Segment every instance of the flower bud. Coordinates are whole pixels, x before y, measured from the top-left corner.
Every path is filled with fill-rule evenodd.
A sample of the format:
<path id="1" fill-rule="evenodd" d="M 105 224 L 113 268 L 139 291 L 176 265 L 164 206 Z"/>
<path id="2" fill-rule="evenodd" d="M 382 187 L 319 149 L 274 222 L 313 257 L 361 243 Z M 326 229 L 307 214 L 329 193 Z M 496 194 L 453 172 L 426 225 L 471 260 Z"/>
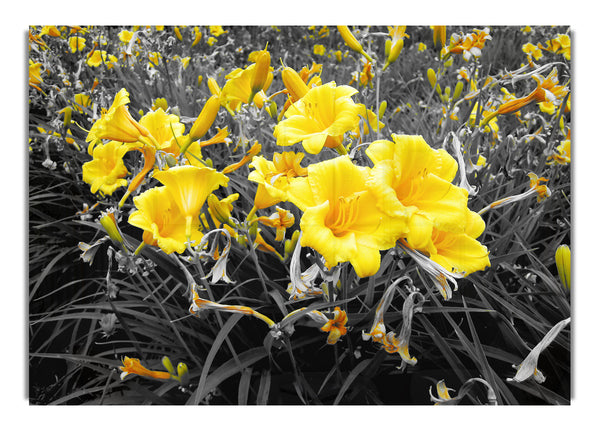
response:
<path id="1" fill-rule="evenodd" d="M 191 141 L 202 138 L 207 132 L 215 120 L 220 107 L 220 101 L 218 96 L 212 95 L 207 101 L 198 117 L 192 126 L 189 135 Z"/>
<path id="2" fill-rule="evenodd" d="M 382 120 L 383 117 L 387 108 L 387 101 L 383 100 L 385 101 L 382 101 L 379 108 L 378 115 L 379 120 Z"/>
<path id="3" fill-rule="evenodd" d="M 211 94 L 214 95 L 219 96 L 221 92 L 221 90 L 217 82 L 213 77 L 207 79 L 207 85 Z"/>
<path id="4" fill-rule="evenodd" d="M 271 60 L 269 52 L 266 49 L 259 52 L 256 58 L 254 72 L 251 84 L 252 94 L 255 94 L 262 90 L 267 80 L 270 67 L 270 62 Z M 252 97 L 249 99 L 252 100 Z"/>
<path id="5" fill-rule="evenodd" d="M 179 362 L 177 368 L 177 374 L 182 385 L 187 386 L 189 383 L 189 373 L 187 365 L 185 363 Z"/>
<path id="6" fill-rule="evenodd" d="M 271 117 L 272 118 L 276 119 L 277 117 L 277 105 L 275 101 L 271 101 L 268 107 L 268 112 Z"/>
<path id="7" fill-rule="evenodd" d="M 283 82 L 289 93 L 291 97 L 294 102 L 302 98 L 309 90 L 309 88 L 297 72 L 293 69 L 289 67 L 284 67 L 281 74 Z"/>
<path id="8" fill-rule="evenodd" d="M 68 106 L 63 109 L 60 112 L 64 113 L 64 120 L 63 124 L 65 128 L 68 128 L 69 127 L 71 123 L 72 113 L 72 108 Z"/>
<path id="9" fill-rule="evenodd" d="M 570 289 L 570 278 L 571 272 L 570 268 L 571 260 L 571 252 L 569 246 L 563 244 L 558 247 L 555 254 L 555 259 L 559 277 L 561 282 L 565 288 Z"/>
<path id="10" fill-rule="evenodd" d="M 116 221 L 115 214 L 114 210 L 110 210 L 106 212 L 103 212 L 99 220 L 100 223 L 106 232 L 113 241 L 122 245 L 125 244 L 121 233 Z"/>
<path id="11" fill-rule="evenodd" d="M 353 50 L 361 54 L 366 57 L 369 61 L 373 62 L 373 60 L 364 50 L 361 45 L 352 33 L 348 26 L 336 26 L 341 35 L 345 43 Z"/>
<path id="12" fill-rule="evenodd" d="M 462 93 L 464 85 L 462 80 L 459 80 L 456 85 L 452 98 L 454 101 L 458 100 L 459 98 Z"/>
<path id="13" fill-rule="evenodd" d="M 169 357 L 167 356 L 163 356 L 162 361 L 162 363 L 165 368 L 170 374 L 175 375 L 175 370 Z"/>
<path id="14" fill-rule="evenodd" d="M 436 75 L 434 70 L 431 68 L 430 67 L 427 71 L 427 77 L 430 84 L 432 88 L 435 88 L 437 81 Z"/>

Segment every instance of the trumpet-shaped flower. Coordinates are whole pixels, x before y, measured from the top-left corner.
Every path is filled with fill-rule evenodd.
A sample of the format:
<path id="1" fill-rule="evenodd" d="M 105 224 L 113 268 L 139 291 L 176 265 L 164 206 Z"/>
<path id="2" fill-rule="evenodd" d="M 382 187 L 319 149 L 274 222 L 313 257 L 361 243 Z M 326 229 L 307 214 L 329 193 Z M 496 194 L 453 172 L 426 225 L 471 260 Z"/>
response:
<path id="1" fill-rule="evenodd" d="M 174 252 L 183 253 L 186 248 L 186 219 L 165 186 L 151 188 L 137 196 L 133 200 L 137 210 L 131 214 L 128 220 L 129 224 L 144 230 L 143 240 L 147 245 L 157 246 L 166 253 L 170 254 Z M 200 221 L 197 217 L 192 220 L 190 240 L 197 245 L 204 235 L 199 231 Z"/>
<path id="2" fill-rule="evenodd" d="M 291 183 L 300 177 L 305 177 L 308 173 L 307 169 L 299 165 L 304 155 L 303 153 L 287 152 L 278 153 L 274 152 L 272 162 L 261 156 L 255 156 L 249 166 L 255 169 L 248 176 L 249 180 L 259 183 L 254 204 L 257 209 L 267 208 L 280 202 L 288 200 L 287 191 Z"/>
<path id="3" fill-rule="evenodd" d="M 185 128 L 184 124 L 180 123 L 180 120 L 178 116 L 173 114 L 168 114 L 161 108 L 147 113 L 142 117 L 140 119 L 139 124 L 147 130 L 153 136 L 155 140 L 154 144 L 157 150 L 163 150 L 169 152 L 170 148 L 177 147 L 177 140 L 183 135 Z"/>
<path id="4" fill-rule="evenodd" d="M 166 186 L 173 199 L 186 221 L 186 236 L 189 238 L 191 234 L 192 221 L 199 217 L 201 208 L 205 202 L 209 194 L 220 186 L 226 186 L 229 179 L 223 174 L 211 168 L 206 167 L 186 166 L 177 166 L 164 171 L 155 172 L 154 177 L 164 185 Z"/>
<path id="5" fill-rule="evenodd" d="M 376 273 L 380 264 L 380 251 L 393 247 L 397 238 L 406 233 L 406 220 L 401 217 L 391 217 L 373 204 L 375 197 L 365 185 L 370 173 L 368 168 L 356 166 L 346 155 L 311 165 L 308 168 L 308 176 L 292 183 L 288 190 L 288 198 L 304 212 L 300 222 L 302 233 L 301 244 L 315 249 L 325 258 L 327 267 L 332 268 L 340 262 L 350 261 L 359 277 L 366 277 Z"/>
<path id="6" fill-rule="evenodd" d="M 39 85 L 44 81 L 41 77 L 41 73 L 42 63 L 35 63 L 31 60 L 29 60 L 29 85 L 35 88 L 40 91 L 42 91 Z"/>
<path id="7" fill-rule="evenodd" d="M 231 111 L 235 111 L 240 109 L 242 103 L 250 103 L 254 102 L 257 107 L 262 108 L 264 101 L 264 93 L 271 85 L 273 78 L 273 73 L 270 71 L 268 72 L 262 88 L 258 92 L 253 92 L 252 86 L 257 66 L 255 62 L 244 69 L 236 69 L 230 73 L 225 77 L 227 80 L 220 93 L 221 100 L 221 104 Z"/>
<path id="8" fill-rule="evenodd" d="M 357 93 L 357 89 L 347 86 L 336 86 L 333 81 L 310 89 L 303 97 L 292 105 L 285 113 L 286 119 L 277 124 L 274 130 L 274 135 L 277 139 L 277 145 L 288 146 L 300 142 L 308 153 L 315 154 L 319 153 L 323 147 L 336 148 L 341 145 L 344 133 L 355 129 L 359 122 L 359 106 L 352 100 L 351 96 Z"/>
<path id="9" fill-rule="evenodd" d="M 103 113 L 100 119 L 95 122 L 88 134 L 86 141 L 92 143 L 90 147 L 94 145 L 95 141 L 105 139 L 128 143 L 140 141 L 145 142 L 144 138 L 150 135 L 150 132 L 143 126 L 132 118 L 128 110 L 127 104 L 130 102 L 128 93 L 125 89 L 121 89 L 116 95 L 112 105 L 109 110 Z M 91 153 L 91 148 L 87 149 Z"/>
<path id="10" fill-rule="evenodd" d="M 456 174 L 459 165 L 444 149 L 434 150 L 419 136 L 404 136 L 392 135 L 394 142 L 383 140 L 373 142 L 365 152 L 375 164 L 367 184 L 375 197 L 375 203 L 380 210 L 391 216 L 411 218 L 411 226 L 407 235 L 408 242 L 418 249 L 429 240 L 433 228 L 459 233 L 464 232 L 468 210 L 467 206 L 468 192 L 464 189 L 450 183 Z"/>
<path id="11" fill-rule="evenodd" d="M 93 150 L 93 160 L 85 163 L 82 168 L 83 172 L 83 181 L 90 184 L 92 193 L 99 192 L 104 195 L 111 195 L 117 189 L 127 185 L 127 180 L 123 178 L 129 173 L 123 161 L 123 157 L 130 148 L 128 145 L 115 141 L 110 141 L 105 144 L 95 146 Z"/>

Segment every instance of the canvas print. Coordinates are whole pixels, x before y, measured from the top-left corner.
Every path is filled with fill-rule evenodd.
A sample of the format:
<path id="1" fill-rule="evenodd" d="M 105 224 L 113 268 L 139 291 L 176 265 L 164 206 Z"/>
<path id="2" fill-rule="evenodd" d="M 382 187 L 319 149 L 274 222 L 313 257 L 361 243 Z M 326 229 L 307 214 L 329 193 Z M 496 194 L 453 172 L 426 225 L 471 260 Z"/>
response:
<path id="1" fill-rule="evenodd" d="M 563 405 L 571 403 L 571 29 L 567 26 L 344 26 L 89 26 L 31 25 L 29 29 L 28 163 L 28 397 L 31 405 L 419 405 Z"/>

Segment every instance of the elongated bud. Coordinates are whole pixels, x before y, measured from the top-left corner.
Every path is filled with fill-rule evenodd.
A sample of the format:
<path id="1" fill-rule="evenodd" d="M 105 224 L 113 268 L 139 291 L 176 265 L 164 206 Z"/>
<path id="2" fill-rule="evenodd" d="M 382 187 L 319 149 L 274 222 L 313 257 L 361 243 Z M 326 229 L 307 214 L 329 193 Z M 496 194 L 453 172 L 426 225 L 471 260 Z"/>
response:
<path id="1" fill-rule="evenodd" d="M 284 67 L 282 71 L 282 79 L 285 86 L 289 92 L 291 97 L 294 102 L 302 98 L 309 90 L 309 88 L 297 72 L 293 69 L 289 67 Z"/>
<path id="2" fill-rule="evenodd" d="M 162 363 L 164 367 L 170 374 L 175 375 L 175 370 L 171 361 L 169 357 L 167 356 L 163 356 L 162 361 Z"/>
<path id="3" fill-rule="evenodd" d="M 432 68 L 428 68 L 427 73 L 427 77 L 430 84 L 432 88 L 435 88 L 436 86 L 437 80 L 435 72 Z"/>
<path id="4" fill-rule="evenodd" d="M 355 37 L 352 33 L 348 26 L 336 26 L 341 35 L 345 43 L 353 50 L 361 54 L 366 57 L 369 61 L 373 62 L 373 60 L 364 50 L 362 46 Z"/>
<path id="5" fill-rule="evenodd" d="M 220 107 L 220 101 L 218 96 L 212 95 L 207 101 L 198 117 L 192 126 L 189 136 L 192 141 L 202 138 L 207 132 L 215 120 Z"/>
<path id="6" fill-rule="evenodd" d="M 555 259 L 559 277 L 563 285 L 566 289 L 570 289 L 570 278 L 571 272 L 570 268 L 571 258 L 571 252 L 569 246 L 563 244 L 558 247 L 555 254 Z"/>
<path id="7" fill-rule="evenodd" d="M 269 71 L 271 58 L 269 53 L 266 49 L 259 52 L 255 62 L 255 68 L 254 73 L 251 84 L 252 93 L 255 94 L 262 90 L 267 80 Z"/>
<path id="8" fill-rule="evenodd" d="M 66 107 L 60 111 L 64 113 L 64 120 L 63 124 L 65 128 L 68 128 L 69 127 L 71 123 L 72 113 L 72 108 L 68 106 Z"/>
<path id="9" fill-rule="evenodd" d="M 456 101 L 457 100 L 459 99 L 462 93 L 464 85 L 462 80 L 459 80 L 456 85 L 452 98 L 452 100 Z"/>
<path id="10" fill-rule="evenodd" d="M 207 199 L 207 204 L 210 212 L 213 217 L 223 224 L 229 224 L 230 222 L 231 213 L 226 202 L 221 202 L 216 195 L 210 194 Z"/>
<path id="11" fill-rule="evenodd" d="M 174 30 L 176 36 L 179 41 L 183 41 L 182 36 L 180 32 L 179 27 L 175 27 Z"/>
<path id="12" fill-rule="evenodd" d="M 276 119 L 277 117 L 277 105 L 275 101 L 271 101 L 268 107 L 268 112 L 271 117 L 272 118 Z"/>
<path id="13" fill-rule="evenodd" d="M 101 216 L 99 220 L 100 223 L 106 232 L 109 236 L 114 242 L 124 246 L 124 241 L 121 233 L 116 221 L 114 210 L 110 210 L 106 212 L 102 212 Z"/>
<path id="14" fill-rule="evenodd" d="M 385 101 L 382 101 L 379 108 L 378 115 L 379 120 L 381 120 L 383 117 L 387 108 L 387 101 L 383 100 Z"/>
<path id="15" fill-rule="evenodd" d="M 291 239 L 285 241 L 284 246 L 284 255 L 287 257 L 292 255 L 296 247 L 296 245 L 300 235 L 300 231 L 296 230 L 292 235 Z"/>
<path id="16" fill-rule="evenodd" d="M 391 47 L 389 54 L 386 61 L 386 64 L 392 64 L 398 57 L 402 50 L 404 45 L 404 41 L 403 39 L 399 39 L 396 44 Z"/>
<path id="17" fill-rule="evenodd" d="M 177 160 L 172 154 L 168 153 L 164 156 L 165 161 L 170 168 L 175 166 L 178 164 Z"/>
<path id="18" fill-rule="evenodd" d="M 187 386 L 189 383 L 189 373 L 187 365 L 185 363 L 179 362 L 177 368 L 177 374 L 182 385 Z"/>
<path id="19" fill-rule="evenodd" d="M 392 40 L 390 39 L 386 39 L 385 44 L 385 57 L 388 58 L 389 58 L 390 53 L 392 44 Z"/>

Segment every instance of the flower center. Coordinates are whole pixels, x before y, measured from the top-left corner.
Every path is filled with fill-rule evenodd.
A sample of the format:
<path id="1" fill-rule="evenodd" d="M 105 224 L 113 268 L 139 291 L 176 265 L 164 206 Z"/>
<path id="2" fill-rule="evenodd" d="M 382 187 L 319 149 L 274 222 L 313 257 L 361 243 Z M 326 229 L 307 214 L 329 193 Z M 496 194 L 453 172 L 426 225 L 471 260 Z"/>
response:
<path id="1" fill-rule="evenodd" d="M 333 206 L 330 210 L 325 220 L 325 224 L 333 233 L 337 237 L 345 235 L 350 229 L 358 217 L 358 201 L 361 195 L 359 194 L 354 194 L 348 197 L 340 196 Z"/>

